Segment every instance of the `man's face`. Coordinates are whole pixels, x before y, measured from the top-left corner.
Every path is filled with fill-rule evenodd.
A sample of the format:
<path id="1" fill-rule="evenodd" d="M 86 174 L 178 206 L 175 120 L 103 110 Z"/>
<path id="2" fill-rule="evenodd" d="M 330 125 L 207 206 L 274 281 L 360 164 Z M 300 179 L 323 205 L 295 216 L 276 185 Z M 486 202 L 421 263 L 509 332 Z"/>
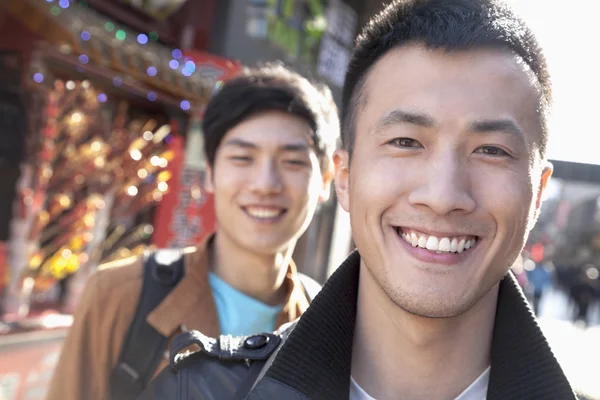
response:
<path id="1" fill-rule="evenodd" d="M 280 112 L 272 111 L 253 116 L 231 129 L 223 139 L 217 151 L 213 168 L 208 171 L 207 189 L 214 194 L 215 208 L 220 234 L 224 234 L 237 245 L 249 251 L 262 254 L 271 254 L 283 250 L 299 238 L 309 225 L 319 201 L 327 199 L 329 183 L 321 172 L 318 159 L 311 141 L 311 129 L 308 123 L 301 118 Z"/>
<path id="2" fill-rule="evenodd" d="M 537 112 L 539 95 L 533 75 L 517 57 L 508 52 L 489 50 L 446 52 L 414 46 L 406 46 L 389 52 L 372 67 L 365 85 L 365 102 L 357 111 L 354 151 L 350 160 L 345 150 L 336 152 L 336 187 L 341 204 L 350 214 L 354 239 L 369 272 L 391 300 L 410 313 L 431 317 L 448 317 L 462 314 L 475 304 L 499 282 L 521 251 L 539 210 L 541 191 L 552 171 L 542 168 L 538 147 L 541 136 L 541 115 Z"/>

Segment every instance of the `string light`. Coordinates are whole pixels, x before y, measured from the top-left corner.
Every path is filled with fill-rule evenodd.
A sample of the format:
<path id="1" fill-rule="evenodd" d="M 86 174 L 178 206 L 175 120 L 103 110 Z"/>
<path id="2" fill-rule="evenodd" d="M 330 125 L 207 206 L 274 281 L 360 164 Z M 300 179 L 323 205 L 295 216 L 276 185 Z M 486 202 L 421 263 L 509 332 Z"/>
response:
<path id="1" fill-rule="evenodd" d="M 91 144 L 91 150 L 95 152 L 99 152 L 102 148 L 103 146 L 102 142 L 98 141 L 96 141 Z"/>
<path id="2" fill-rule="evenodd" d="M 143 134 L 143 140 L 144 138 L 147 142 L 148 141 L 152 140 L 153 136 L 153 133 L 150 131 L 145 131 Z"/>
<path id="3" fill-rule="evenodd" d="M 157 72 L 157 69 L 153 66 L 151 66 L 147 68 L 147 74 L 152 77 L 156 76 Z"/>
<path id="4" fill-rule="evenodd" d="M 138 43 L 143 44 L 147 44 L 148 42 L 148 36 L 144 34 L 139 34 L 137 37 L 137 39 Z"/>
<path id="5" fill-rule="evenodd" d="M 184 68 L 189 69 L 192 73 L 195 72 L 196 68 L 196 66 L 194 62 L 192 61 L 186 61 L 184 67 Z"/>
<path id="6" fill-rule="evenodd" d="M 83 119 L 83 115 L 82 114 L 78 112 L 74 112 L 71 117 L 71 121 L 75 124 L 76 124 L 80 123 Z"/>
<path id="7" fill-rule="evenodd" d="M 33 76 L 33 80 L 37 83 L 42 83 L 44 79 L 44 77 L 42 73 L 35 73 Z"/>
<path id="8" fill-rule="evenodd" d="M 184 110 L 189 110 L 191 106 L 190 102 L 186 100 L 183 100 L 180 104 L 181 109 Z"/>
<path id="9" fill-rule="evenodd" d="M 134 149 L 130 151 L 130 155 L 131 157 L 134 161 L 138 161 L 141 160 L 142 156 L 141 152 L 137 149 Z"/>
<path id="10" fill-rule="evenodd" d="M 127 190 L 128 195 L 133 197 L 137 195 L 138 191 L 137 187 L 133 186 L 129 186 Z"/>
<path id="11" fill-rule="evenodd" d="M 173 59 L 171 61 L 170 59 L 169 65 L 171 69 L 176 70 L 179 66 L 179 62 L 177 60 Z"/>
<path id="12" fill-rule="evenodd" d="M 69 7 L 70 3 L 70 1 L 68 0 L 59 0 L 59 5 L 60 7 L 65 9 Z"/>
<path id="13" fill-rule="evenodd" d="M 123 30 L 119 29 L 115 34 L 115 36 L 117 39 L 122 41 L 126 39 L 126 32 Z"/>
<path id="14" fill-rule="evenodd" d="M 87 41 L 89 41 L 91 38 L 91 34 L 87 31 L 83 31 L 80 36 L 82 40 Z"/>

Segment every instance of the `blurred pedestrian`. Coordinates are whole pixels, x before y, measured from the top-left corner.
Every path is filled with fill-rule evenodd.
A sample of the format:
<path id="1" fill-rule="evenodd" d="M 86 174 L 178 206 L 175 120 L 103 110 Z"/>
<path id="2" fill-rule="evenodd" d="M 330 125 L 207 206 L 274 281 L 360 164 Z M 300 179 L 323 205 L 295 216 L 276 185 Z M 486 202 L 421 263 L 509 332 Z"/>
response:
<path id="1" fill-rule="evenodd" d="M 197 329 L 210 334 L 246 335 L 262 331 L 270 331 L 299 317 L 321 287 L 309 278 L 298 273 L 291 258 L 297 241 L 310 224 L 318 204 L 328 199 L 332 174 L 331 156 L 339 133 L 337 110 L 327 87 L 317 87 L 301 76 L 279 65 L 270 65 L 257 69 L 247 70 L 224 84 L 208 103 L 203 120 L 205 151 L 208 162 L 206 189 L 213 194 L 218 228 L 216 234 L 199 247 L 182 251 L 159 251 L 154 257 L 129 259 L 103 266 L 91 277 L 77 310 L 51 385 L 49 400 L 135 399 L 154 374 L 168 365 L 164 353 L 171 338 L 185 329 Z"/>

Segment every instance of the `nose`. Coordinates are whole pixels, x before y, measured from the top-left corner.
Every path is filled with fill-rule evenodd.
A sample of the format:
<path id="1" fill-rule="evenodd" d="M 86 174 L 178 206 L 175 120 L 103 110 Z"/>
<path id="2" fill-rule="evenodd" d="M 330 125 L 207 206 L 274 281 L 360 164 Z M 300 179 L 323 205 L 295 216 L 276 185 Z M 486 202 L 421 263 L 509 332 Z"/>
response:
<path id="1" fill-rule="evenodd" d="M 436 158 L 420 171 L 414 171 L 419 178 L 415 188 L 409 195 L 409 202 L 413 205 L 419 207 L 427 207 L 432 211 L 439 215 L 446 215 L 453 212 L 466 214 L 474 211 L 476 207 L 476 201 L 471 190 L 471 186 L 469 172 L 464 164 L 460 162 L 454 154 L 447 154 Z"/>
<path id="2" fill-rule="evenodd" d="M 255 193 L 263 196 L 268 195 L 278 194 L 283 190 L 283 185 L 280 173 L 274 160 L 264 160 L 264 162 L 257 164 L 252 176 L 250 184 L 250 189 Z"/>

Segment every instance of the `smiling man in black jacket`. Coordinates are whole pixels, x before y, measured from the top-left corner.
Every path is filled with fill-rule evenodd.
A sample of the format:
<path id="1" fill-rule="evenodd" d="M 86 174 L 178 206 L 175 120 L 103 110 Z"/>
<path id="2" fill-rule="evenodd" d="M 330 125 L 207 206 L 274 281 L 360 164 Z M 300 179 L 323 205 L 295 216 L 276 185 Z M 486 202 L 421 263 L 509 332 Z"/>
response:
<path id="1" fill-rule="evenodd" d="M 522 400 L 575 399 L 574 392 L 548 345 L 509 268 L 518 257 L 539 214 L 544 189 L 553 169 L 546 160 L 547 116 L 551 101 L 551 85 L 544 57 L 530 29 L 503 4 L 493 0 L 397 0 L 372 19 L 357 40 L 346 77 L 343 95 L 343 148 L 335 154 L 337 196 L 344 209 L 350 213 L 353 236 L 358 250 L 337 270 L 299 322 L 274 335 L 267 334 L 253 337 L 209 339 L 197 332 L 184 335 L 173 349 L 173 369 L 158 379 L 146 398 L 218 399 L 335 399 Z"/>

